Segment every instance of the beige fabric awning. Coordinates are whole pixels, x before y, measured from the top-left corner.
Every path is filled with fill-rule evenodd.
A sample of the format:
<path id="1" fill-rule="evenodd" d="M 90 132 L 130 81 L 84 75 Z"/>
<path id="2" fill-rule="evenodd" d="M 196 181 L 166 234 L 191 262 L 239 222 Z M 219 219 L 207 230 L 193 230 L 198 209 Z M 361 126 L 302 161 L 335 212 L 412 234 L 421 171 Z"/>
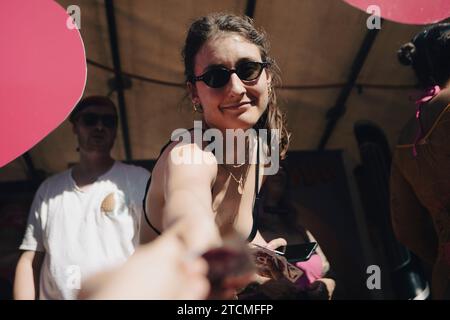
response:
<path id="1" fill-rule="evenodd" d="M 289 126 L 292 132 L 291 150 L 316 149 L 326 124 L 325 112 L 333 106 L 350 72 L 351 66 L 367 32 L 366 23 L 367 15 L 339 0 L 257 0 L 254 15 L 255 23 L 266 30 L 272 42 L 272 53 L 282 70 L 283 86 L 279 91 L 280 100 L 288 115 Z M 243 14 L 248 1 L 230 0 L 213 1 L 205 0 L 134 0 L 130 1 L 114 1 L 122 69 L 127 73 L 175 84 L 183 84 L 183 68 L 180 52 L 188 25 L 194 18 L 212 12 L 225 11 Z M 413 113 L 413 104 L 409 101 L 410 89 L 378 88 L 369 85 L 414 85 L 416 81 L 412 71 L 397 62 L 396 50 L 422 28 L 385 21 L 365 62 L 357 81 L 362 87 L 362 93 L 354 88 L 346 104 L 347 111 L 336 127 L 326 147 L 345 149 L 357 160 L 359 156 L 353 132 L 353 125 L 357 120 L 366 119 L 376 122 L 385 132 L 392 146 L 395 142 L 400 128 Z M 193 116 L 188 101 L 184 101 L 185 89 L 181 86 L 152 83 L 133 78 L 131 89 L 126 90 L 125 98 L 132 160 L 155 158 L 175 128 L 192 127 Z M 87 1 L 59 0 L 64 8 L 75 3 L 81 8 L 81 31 L 88 60 L 113 68 L 104 1 Z M 66 169 L 69 164 L 77 161 L 76 142 L 69 122 L 65 122 L 29 152 L 35 168 L 52 173 Z M 107 82 L 114 74 L 110 71 L 88 64 L 88 79 L 85 94 L 106 94 L 110 91 Z M 0 181 L 14 181 L 27 179 L 24 159 L 20 158 L 0 170 Z M 117 159 L 124 159 L 125 153 L 120 130 L 113 153 Z M 338 85 L 327 88 L 306 88 L 310 86 L 322 86 L 330 84 Z"/>

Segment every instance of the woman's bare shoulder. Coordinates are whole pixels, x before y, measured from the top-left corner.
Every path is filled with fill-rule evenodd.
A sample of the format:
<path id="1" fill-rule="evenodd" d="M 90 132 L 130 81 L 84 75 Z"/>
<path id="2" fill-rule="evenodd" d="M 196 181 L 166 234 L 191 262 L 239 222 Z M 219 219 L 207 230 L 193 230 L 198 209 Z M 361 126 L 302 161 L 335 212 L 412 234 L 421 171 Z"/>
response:
<path id="1" fill-rule="evenodd" d="M 450 88 L 443 88 L 438 95 L 429 102 L 428 107 L 429 110 L 437 109 L 438 112 L 441 111 L 450 104 Z"/>
<path id="2" fill-rule="evenodd" d="M 421 121 L 423 126 L 424 134 L 428 132 L 438 118 L 441 113 L 450 103 L 450 88 L 444 88 L 441 92 L 422 108 Z M 413 143 L 419 129 L 417 120 L 416 120 L 415 116 L 411 116 L 411 117 L 404 127 L 402 128 L 398 142 L 400 144 L 409 144 Z"/>
<path id="3" fill-rule="evenodd" d="M 167 176 L 174 176 L 182 178 L 184 177 L 195 180 L 200 179 L 208 179 L 213 183 L 217 175 L 218 166 L 216 158 L 212 152 L 204 149 L 203 146 L 196 143 L 192 140 L 190 141 L 182 140 L 180 141 L 174 141 L 169 144 L 163 152 L 160 157 L 157 164 L 160 170 L 163 170 Z"/>

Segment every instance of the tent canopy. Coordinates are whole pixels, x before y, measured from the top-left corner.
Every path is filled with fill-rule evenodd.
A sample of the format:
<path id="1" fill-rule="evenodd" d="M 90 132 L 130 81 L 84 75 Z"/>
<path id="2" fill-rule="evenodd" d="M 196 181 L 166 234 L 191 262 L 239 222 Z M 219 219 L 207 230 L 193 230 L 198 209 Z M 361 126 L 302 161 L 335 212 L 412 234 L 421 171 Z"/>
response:
<path id="1" fill-rule="evenodd" d="M 203 0 L 151 0 L 116 1 L 109 7 L 110 1 L 83 0 L 75 3 L 81 10 L 81 32 L 88 60 L 88 76 L 85 95 L 106 95 L 112 92 L 111 97 L 116 103 L 118 95 L 108 84 L 114 77 L 114 46 L 118 48 L 121 69 L 131 81 L 131 87 L 124 90 L 126 121 L 119 128 L 113 156 L 118 159 L 138 160 L 155 158 L 175 128 L 192 128 L 194 118 L 183 82 L 183 66 L 180 53 L 188 26 L 194 18 L 210 13 L 221 11 L 252 15 L 257 26 L 268 32 L 272 50 L 271 54 L 276 60 L 282 72 L 282 87 L 277 90 L 281 108 L 288 113 L 288 126 L 292 133 L 290 150 L 311 150 L 322 146 L 328 149 L 345 149 L 355 159 L 359 158 L 357 144 L 352 130 L 356 121 L 366 119 L 380 125 L 393 147 L 402 125 L 414 114 L 410 98 L 416 79 L 411 69 L 401 66 L 397 61 L 396 50 L 423 27 L 384 21 L 381 30 L 369 30 L 366 26 L 367 14 L 341 1 L 291 0 L 258 1 L 226 0 L 217 1 Z M 66 121 L 28 152 L 28 157 L 20 157 L 0 170 L 0 182 L 25 180 L 29 178 L 33 167 L 50 174 L 66 169 L 70 163 L 77 162 L 76 142 L 70 122 Z M 346 111 L 326 138 L 327 112 L 338 104 L 339 96 L 346 98 L 338 110 Z M 117 35 L 110 37 L 111 22 L 107 17 L 108 8 L 114 13 Z M 60 5 L 66 8 L 75 2 L 71 0 L 59 0 Z M 356 83 L 349 81 L 353 75 Z"/>

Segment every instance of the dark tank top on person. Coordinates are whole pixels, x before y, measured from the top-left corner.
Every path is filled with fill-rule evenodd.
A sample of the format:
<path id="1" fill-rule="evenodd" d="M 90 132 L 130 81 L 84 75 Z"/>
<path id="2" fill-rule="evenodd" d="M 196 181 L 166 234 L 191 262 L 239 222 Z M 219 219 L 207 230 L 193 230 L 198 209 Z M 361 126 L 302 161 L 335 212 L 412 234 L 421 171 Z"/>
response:
<path id="1" fill-rule="evenodd" d="M 253 219 L 252 228 L 247 240 L 249 242 L 253 241 L 257 233 L 257 220 L 259 211 L 260 203 L 259 205 L 260 200 L 259 189 L 259 166 L 260 162 L 259 147 L 259 138 L 257 138 L 257 160 L 255 174 L 255 198 L 253 206 L 252 215 Z M 151 182 L 151 175 L 146 186 L 145 195 L 143 201 L 143 210 L 145 219 L 147 223 L 153 231 L 159 235 L 161 235 L 161 231 L 158 230 L 150 221 L 146 211 L 146 201 L 148 192 Z M 163 153 L 165 149 L 174 141 L 170 141 L 165 144 L 161 150 L 159 155 L 156 161 L 157 162 Z"/>

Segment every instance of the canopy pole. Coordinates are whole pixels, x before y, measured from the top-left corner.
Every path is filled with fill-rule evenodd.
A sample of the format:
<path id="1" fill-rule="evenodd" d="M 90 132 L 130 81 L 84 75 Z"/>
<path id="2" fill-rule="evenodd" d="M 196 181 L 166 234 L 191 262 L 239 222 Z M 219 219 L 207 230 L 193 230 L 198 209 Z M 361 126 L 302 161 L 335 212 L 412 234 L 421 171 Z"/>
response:
<path id="1" fill-rule="evenodd" d="M 127 161 L 132 160 L 132 156 L 130 144 L 128 123 L 127 119 L 126 106 L 124 92 L 124 87 L 119 51 L 118 37 L 116 25 L 114 4 L 112 0 L 105 0 L 105 7 L 106 11 L 111 51 L 113 62 L 114 71 L 116 80 L 119 109 L 122 132 L 123 141 L 125 150 L 125 157 Z"/>
<path id="2" fill-rule="evenodd" d="M 247 3 L 245 13 L 245 15 L 251 18 L 254 18 L 254 13 L 256 5 L 256 0 L 248 0 Z"/>
<path id="3" fill-rule="evenodd" d="M 27 172 L 26 172 L 29 179 L 34 181 L 39 179 L 38 173 L 34 165 L 33 161 L 29 152 L 27 150 L 22 156 L 23 159 L 27 168 Z"/>
<path id="4" fill-rule="evenodd" d="M 327 111 L 326 115 L 327 123 L 317 148 L 320 151 L 324 149 L 336 126 L 340 118 L 345 114 L 346 110 L 345 104 L 350 96 L 351 91 L 355 85 L 357 78 L 372 47 L 379 32 L 379 29 L 369 29 L 352 64 L 351 71 L 344 86 L 339 95 L 334 106 Z"/>

